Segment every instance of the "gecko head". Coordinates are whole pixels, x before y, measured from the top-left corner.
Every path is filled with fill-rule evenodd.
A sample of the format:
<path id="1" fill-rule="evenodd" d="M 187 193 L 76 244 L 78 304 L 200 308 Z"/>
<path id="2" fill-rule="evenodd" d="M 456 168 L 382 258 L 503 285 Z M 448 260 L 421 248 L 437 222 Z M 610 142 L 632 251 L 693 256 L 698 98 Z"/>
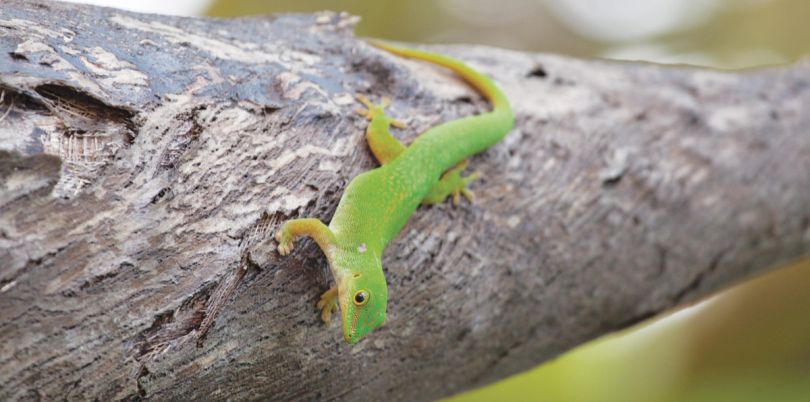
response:
<path id="1" fill-rule="evenodd" d="M 383 324 L 386 318 L 386 309 L 388 296 L 387 287 L 379 259 L 365 258 L 357 258 L 354 263 L 368 265 L 360 267 L 354 266 L 351 273 L 346 276 L 339 287 L 339 302 L 342 316 L 344 337 L 348 343 L 354 344 L 361 340 L 365 335 Z"/>

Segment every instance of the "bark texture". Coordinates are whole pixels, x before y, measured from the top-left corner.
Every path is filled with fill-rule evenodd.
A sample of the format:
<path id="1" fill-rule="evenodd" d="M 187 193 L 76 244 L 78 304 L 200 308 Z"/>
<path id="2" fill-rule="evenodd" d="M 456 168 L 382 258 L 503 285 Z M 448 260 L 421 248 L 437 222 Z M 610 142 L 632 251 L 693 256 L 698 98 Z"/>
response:
<path id="1" fill-rule="evenodd" d="M 312 241 L 302 241 L 291 257 L 279 258 L 271 235 L 283 219 L 305 215 L 328 221 L 348 180 L 376 166 L 363 140 L 365 120 L 354 112 L 356 93 L 393 98 L 392 114 L 409 125 L 397 134 L 406 141 L 435 124 L 485 110 L 487 104 L 454 76 L 423 63 L 404 60 L 374 49 L 352 35 L 355 17 L 332 13 L 231 20 L 178 18 L 59 3 L 7 0 L 0 3 L 0 363 L 0 400 L 191 400 L 429 400 L 479 386 L 531 367 L 590 339 L 623 327 L 810 252 L 810 64 L 738 73 L 642 64 L 589 61 L 474 46 L 430 46 L 432 50 L 458 57 L 494 77 L 514 103 L 518 125 L 505 141 L 472 159 L 472 167 L 485 175 L 473 188 L 479 197 L 475 205 L 422 207 L 383 257 L 391 298 L 387 325 L 352 348 L 344 343 L 337 324 L 325 329 L 313 307 L 328 281 L 323 256 Z M 192 342 L 209 325 L 207 340 Z"/>

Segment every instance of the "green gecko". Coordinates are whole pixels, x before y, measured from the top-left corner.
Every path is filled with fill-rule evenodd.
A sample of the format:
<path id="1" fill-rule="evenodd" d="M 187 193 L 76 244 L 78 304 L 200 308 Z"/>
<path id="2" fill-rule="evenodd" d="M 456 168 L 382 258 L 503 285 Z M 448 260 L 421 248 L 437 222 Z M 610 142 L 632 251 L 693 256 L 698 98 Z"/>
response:
<path id="1" fill-rule="evenodd" d="M 477 175 L 461 176 L 469 157 L 485 150 L 502 139 L 514 126 L 514 116 L 508 99 L 492 80 L 456 59 L 424 51 L 396 47 L 373 40 L 372 45 L 403 57 L 423 60 L 448 68 L 465 79 L 491 102 L 493 111 L 444 123 L 427 130 L 406 147 L 391 134 L 390 127 L 405 128 L 403 123 L 388 116 L 383 110 L 391 103 L 385 99 L 377 106 L 361 95 L 357 99 L 368 108 L 357 111 L 370 120 L 366 133 L 367 141 L 373 154 L 380 163 L 380 167 L 360 174 L 351 181 L 343 193 L 329 226 L 314 218 L 288 220 L 275 235 L 281 256 L 289 254 L 297 237 L 308 236 L 314 239 L 326 256 L 336 284 L 322 295 L 317 305 L 323 321 L 329 325 L 332 313 L 340 306 L 344 338 L 352 345 L 385 322 L 388 293 L 380 259 L 387 244 L 400 232 L 419 205 L 442 203 L 450 194 L 457 206 L 461 194 L 472 201 L 473 197 L 467 186 Z"/>

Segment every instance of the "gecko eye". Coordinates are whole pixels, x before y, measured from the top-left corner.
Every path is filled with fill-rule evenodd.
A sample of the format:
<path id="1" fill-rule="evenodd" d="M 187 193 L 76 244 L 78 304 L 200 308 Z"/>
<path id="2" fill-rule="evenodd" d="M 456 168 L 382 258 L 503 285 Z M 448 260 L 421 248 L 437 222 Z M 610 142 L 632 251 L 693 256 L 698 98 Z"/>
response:
<path id="1" fill-rule="evenodd" d="M 353 300 L 355 305 L 360 306 L 364 305 L 368 302 L 369 296 L 368 292 L 365 290 L 360 290 L 355 293 Z"/>

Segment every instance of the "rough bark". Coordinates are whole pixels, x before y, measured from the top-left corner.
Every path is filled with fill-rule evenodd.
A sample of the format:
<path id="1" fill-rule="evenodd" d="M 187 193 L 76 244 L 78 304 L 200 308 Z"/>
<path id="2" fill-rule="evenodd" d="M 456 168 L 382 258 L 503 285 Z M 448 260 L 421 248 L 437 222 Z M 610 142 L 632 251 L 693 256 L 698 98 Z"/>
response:
<path id="1" fill-rule="evenodd" d="M 282 220 L 299 215 L 329 219 L 348 180 L 375 165 L 362 137 L 366 122 L 354 113 L 356 92 L 394 99 L 393 114 L 410 125 L 398 134 L 407 140 L 434 124 L 485 110 L 487 103 L 449 73 L 377 51 L 352 35 L 354 17 L 333 13 L 232 20 L 177 18 L 74 5 L 14 0 L 0 3 L 0 149 L 0 400 L 170 399 L 429 400 L 491 382 L 540 363 L 584 342 L 810 252 L 810 64 L 738 73 L 641 64 L 589 61 L 474 46 L 431 46 L 435 50 L 461 58 L 495 78 L 514 103 L 518 125 L 505 141 L 472 159 L 472 167 L 485 175 L 474 187 L 479 199 L 474 205 L 422 207 L 383 257 L 391 296 L 387 325 L 352 348 L 344 343 L 337 325 L 325 329 L 313 307 L 328 281 L 323 256 L 312 241 L 303 241 L 290 258 L 276 255 L 271 234 Z M 204 342 L 191 342 L 209 321 L 212 325 Z"/>

